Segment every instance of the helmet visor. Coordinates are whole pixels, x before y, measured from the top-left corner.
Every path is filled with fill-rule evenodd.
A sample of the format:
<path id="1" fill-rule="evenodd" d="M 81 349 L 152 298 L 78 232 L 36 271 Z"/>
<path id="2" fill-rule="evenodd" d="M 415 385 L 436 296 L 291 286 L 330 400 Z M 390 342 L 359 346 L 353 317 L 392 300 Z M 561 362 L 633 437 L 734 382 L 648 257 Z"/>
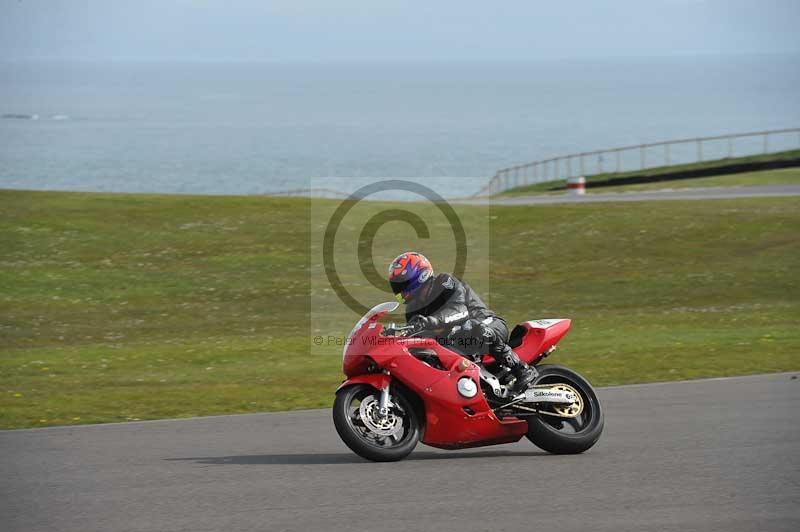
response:
<path id="1" fill-rule="evenodd" d="M 396 295 L 402 293 L 409 285 L 410 281 L 406 280 L 407 281 L 390 281 L 391 291 Z"/>

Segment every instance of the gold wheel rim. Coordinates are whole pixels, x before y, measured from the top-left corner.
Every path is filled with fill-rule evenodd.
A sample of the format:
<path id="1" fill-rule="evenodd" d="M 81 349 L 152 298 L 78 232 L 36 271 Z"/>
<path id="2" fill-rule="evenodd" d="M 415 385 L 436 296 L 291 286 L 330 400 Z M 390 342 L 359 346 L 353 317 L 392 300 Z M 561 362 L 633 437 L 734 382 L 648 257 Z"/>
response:
<path id="1" fill-rule="evenodd" d="M 551 387 L 557 390 L 572 393 L 576 398 L 574 402 L 568 405 L 564 404 L 553 404 L 552 406 L 554 411 L 561 417 L 572 418 L 576 417 L 582 413 L 584 408 L 583 398 L 579 392 L 574 388 L 566 384 L 551 385 Z"/>

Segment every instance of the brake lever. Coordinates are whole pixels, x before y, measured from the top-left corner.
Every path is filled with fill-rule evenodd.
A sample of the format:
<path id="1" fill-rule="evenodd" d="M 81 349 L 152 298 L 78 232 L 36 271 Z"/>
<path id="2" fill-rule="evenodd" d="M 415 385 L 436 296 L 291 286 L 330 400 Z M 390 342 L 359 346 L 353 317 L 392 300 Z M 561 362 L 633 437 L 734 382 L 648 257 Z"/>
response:
<path id="1" fill-rule="evenodd" d="M 406 333 L 404 336 L 408 338 L 415 337 L 420 334 L 427 331 L 427 329 L 421 329 L 417 331 L 413 331 L 413 327 L 409 326 Z"/>
<path id="2" fill-rule="evenodd" d="M 419 333 L 424 331 L 413 332 L 413 326 L 400 326 L 392 329 L 395 335 L 395 336 L 408 337 L 412 337 Z"/>
<path id="3" fill-rule="evenodd" d="M 398 326 L 394 323 L 389 323 L 384 329 L 384 335 L 389 336 L 403 336 L 403 337 L 407 336 L 407 332 L 411 328 L 407 326 Z"/>

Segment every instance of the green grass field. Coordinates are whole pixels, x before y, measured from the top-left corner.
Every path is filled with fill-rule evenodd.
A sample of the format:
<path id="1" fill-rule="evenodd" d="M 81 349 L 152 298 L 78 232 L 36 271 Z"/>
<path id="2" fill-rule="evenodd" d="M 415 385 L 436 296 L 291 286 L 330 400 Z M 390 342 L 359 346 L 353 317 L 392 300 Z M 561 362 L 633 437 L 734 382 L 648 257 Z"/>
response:
<path id="1" fill-rule="evenodd" d="M 617 173 L 605 173 L 586 176 L 587 184 L 587 192 L 597 192 L 627 190 L 647 190 L 676 187 L 725 186 L 738 186 L 798 183 L 796 168 L 785 169 L 790 173 L 781 173 L 783 170 L 773 170 L 757 171 L 738 174 L 722 174 L 718 176 L 655 181 L 650 183 L 612 185 L 599 187 L 593 190 L 591 186 L 592 182 L 621 180 L 633 177 L 657 177 L 667 173 L 715 168 L 722 168 L 736 164 L 787 160 L 800 158 L 800 149 L 759 155 L 712 160 L 694 163 L 657 167 L 648 169 Z M 548 193 L 565 193 L 566 180 L 562 179 L 513 188 L 500 193 L 501 196 L 515 196 Z"/>
<path id="2" fill-rule="evenodd" d="M 347 332 L 356 318 L 349 311 L 319 303 L 330 296 L 312 277 L 320 266 L 309 251 L 334 202 L 252 197 L 197 197 L 0 191 L 0 428 L 14 428 L 329 406 L 340 380 L 340 346 L 311 352 L 311 337 L 321 330 L 316 315 L 326 317 L 325 331 Z M 794 370 L 800 370 L 800 291 L 797 274 L 800 257 L 800 198 L 705 201 L 477 208 L 457 207 L 469 232 L 488 225 L 491 241 L 471 243 L 475 267 L 466 276 L 510 322 L 539 317 L 572 317 L 573 329 L 551 361 L 573 366 L 598 385 Z M 447 262 L 448 249 L 429 249 L 431 243 L 401 236 L 409 229 L 395 223 L 374 246 L 379 262 L 408 247 L 418 247 L 439 264 Z M 358 288 L 376 302 L 387 298 L 372 287 Z M 367 217 L 387 206 L 373 203 L 360 216 Z M 358 232 L 358 218 L 345 231 Z"/>

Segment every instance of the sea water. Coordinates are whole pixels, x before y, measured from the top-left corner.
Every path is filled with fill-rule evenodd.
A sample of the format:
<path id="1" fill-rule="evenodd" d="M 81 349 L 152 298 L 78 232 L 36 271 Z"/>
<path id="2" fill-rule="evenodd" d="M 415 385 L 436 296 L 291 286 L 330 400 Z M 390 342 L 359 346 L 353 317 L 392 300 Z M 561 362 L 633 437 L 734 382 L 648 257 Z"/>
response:
<path id="1" fill-rule="evenodd" d="M 264 63 L 0 63 L 0 188 L 208 194 L 260 194 L 307 187 L 353 188 L 379 178 L 404 178 L 431 185 L 444 194 L 462 196 L 476 191 L 498 168 L 570 153 L 678 138 L 800 126 L 800 56 L 716 56 L 523 63 L 401 63 L 278 64 Z"/>

